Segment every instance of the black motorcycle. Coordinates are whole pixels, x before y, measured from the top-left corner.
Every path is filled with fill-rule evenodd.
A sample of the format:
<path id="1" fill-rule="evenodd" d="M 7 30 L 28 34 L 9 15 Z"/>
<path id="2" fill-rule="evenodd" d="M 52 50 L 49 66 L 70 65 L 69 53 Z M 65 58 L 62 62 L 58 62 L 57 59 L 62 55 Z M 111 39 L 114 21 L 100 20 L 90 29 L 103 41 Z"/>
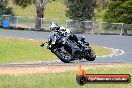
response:
<path id="1" fill-rule="evenodd" d="M 95 53 L 91 47 L 90 47 L 88 42 L 86 42 L 84 37 L 78 37 L 74 34 L 69 33 L 68 34 L 66 30 L 68 29 L 61 28 L 57 25 L 49 36 L 49 38 L 47 44 L 47 48 L 53 53 L 62 61 L 65 63 L 69 63 L 71 61 L 76 60 L 80 60 L 85 59 L 89 61 L 94 61 L 96 57 Z M 45 43 L 41 45 L 42 46 L 44 46 Z"/>

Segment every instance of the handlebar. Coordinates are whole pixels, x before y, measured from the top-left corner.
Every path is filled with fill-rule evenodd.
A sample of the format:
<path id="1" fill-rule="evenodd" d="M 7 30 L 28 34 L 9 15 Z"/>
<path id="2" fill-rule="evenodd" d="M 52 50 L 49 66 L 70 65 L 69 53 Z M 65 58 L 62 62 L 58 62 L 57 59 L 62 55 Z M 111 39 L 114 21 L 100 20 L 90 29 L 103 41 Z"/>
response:
<path id="1" fill-rule="evenodd" d="M 44 47 L 45 44 L 49 42 L 44 42 L 46 43 L 43 43 L 39 46 Z"/>

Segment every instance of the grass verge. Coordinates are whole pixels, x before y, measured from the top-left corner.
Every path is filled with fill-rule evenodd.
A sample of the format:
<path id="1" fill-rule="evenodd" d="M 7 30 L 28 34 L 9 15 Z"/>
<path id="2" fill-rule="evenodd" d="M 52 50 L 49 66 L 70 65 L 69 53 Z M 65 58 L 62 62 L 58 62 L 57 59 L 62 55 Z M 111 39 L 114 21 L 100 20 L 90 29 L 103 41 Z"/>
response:
<path id="1" fill-rule="evenodd" d="M 58 58 L 53 54 L 45 47 L 44 48 L 40 47 L 40 44 L 44 41 L 40 40 L 34 40 L 22 39 L 12 38 L 4 37 L 0 37 L 0 63 L 10 63 L 25 62 L 39 61 L 54 60 L 58 60 Z M 102 47 L 96 46 L 92 46 L 94 50 L 95 51 L 97 56 L 101 56 L 103 55 L 110 54 L 113 52 L 110 50 Z"/>
<path id="2" fill-rule="evenodd" d="M 24 62 L 32 61 L 45 60 L 54 60 L 58 58 L 54 55 L 45 47 L 44 48 L 40 47 L 40 44 L 43 42 L 39 40 L 32 40 L 20 39 L 12 38 L 0 37 L 0 63 L 9 63 Z"/>
<path id="3" fill-rule="evenodd" d="M 81 86 L 77 84 L 76 81 L 75 77 L 77 72 L 73 71 L 75 72 L 68 71 L 70 72 L 57 73 L 41 74 L 36 74 L 20 75 L 0 75 L 0 84 L 1 88 L 46 88 L 44 87 L 49 88 L 81 88 L 79 87 Z M 120 74 L 125 73 L 123 74 L 128 74 L 132 75 L 132 68 L 128 67 L 130 68 L 101 68 L 88 69 L 87 72 L 87 73 L 100 74 Z M 84 88 L 131 88 L 132 84 L 131 83 L 129 84 L 89 84 L 82 86 L 81 87 Z"/>

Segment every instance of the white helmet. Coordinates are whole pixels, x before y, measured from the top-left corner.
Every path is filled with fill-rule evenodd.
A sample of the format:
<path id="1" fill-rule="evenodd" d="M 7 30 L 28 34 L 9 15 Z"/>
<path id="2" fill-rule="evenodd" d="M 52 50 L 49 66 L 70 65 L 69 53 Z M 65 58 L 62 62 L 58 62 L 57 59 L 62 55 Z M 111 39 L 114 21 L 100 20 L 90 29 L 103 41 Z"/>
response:
<path id="1" fill-rule="evenodd" d="M 53 22 L 52 22 L 50 26 L 51 31 L 57 31 L 61 28 L 60 27 L 57 23 Z"/>

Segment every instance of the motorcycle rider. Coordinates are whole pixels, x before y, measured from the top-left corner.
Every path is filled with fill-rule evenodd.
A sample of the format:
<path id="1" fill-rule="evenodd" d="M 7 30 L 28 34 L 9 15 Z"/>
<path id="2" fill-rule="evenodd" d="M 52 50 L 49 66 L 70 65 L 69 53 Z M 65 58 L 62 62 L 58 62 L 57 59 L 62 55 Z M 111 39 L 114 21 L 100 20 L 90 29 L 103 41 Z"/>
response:
<path id="1" fill-rule="evenodd" d="M 74 34 L 70 33 L 70 30 L 65 29 L 67 28 L 61 27 L 56 23 L 54 22 L 53 21 L 49 27 L 51 31 L 50 36 L 49 34 L 48 42 L 45 42 L 48 43 L 47 46 L 48 49 L 53 53 L 62 61 L 65 63 L 68 63 L 73 60 L 80 60 L 85 59 L 89 61 L 91 61 L 95 60 L 96 56 L 95 53 L 90 46 L 88 47 L 86 46 L 88 45 L 84 44 L 89 42 L 86 42 L 84 37 L 78 37 Z M 41 46 L 43 47 L 45 43 L 43 43 Z"/>
<path id="2" fill-rule="evenodd" d="M 51 31 L 59 32 L 62 31 L 67 31 L 67 33 L 70 33 L 70 30 L 63 27 L 60 27 L 57 23 L 53 22 L 52 22 L 49 28 L 50 28 Z M 76 35 L 72 34 L 70 34 L 69 37 L 69 39 L 75 41 L 80 48 L 83 46 L 79 43 L 78 38 Z M 52 37 L 52 33 L 51 35 L 48 37 Z M 50 40 L 49 40 L 50 42 L 52 41 Z M 48 38 L 51 39 L 53 38 Z M 56 42 L 56 39 L 55 40 Z M 50 47 L 49 46 L 49 48 L 50 48 Z"/>

